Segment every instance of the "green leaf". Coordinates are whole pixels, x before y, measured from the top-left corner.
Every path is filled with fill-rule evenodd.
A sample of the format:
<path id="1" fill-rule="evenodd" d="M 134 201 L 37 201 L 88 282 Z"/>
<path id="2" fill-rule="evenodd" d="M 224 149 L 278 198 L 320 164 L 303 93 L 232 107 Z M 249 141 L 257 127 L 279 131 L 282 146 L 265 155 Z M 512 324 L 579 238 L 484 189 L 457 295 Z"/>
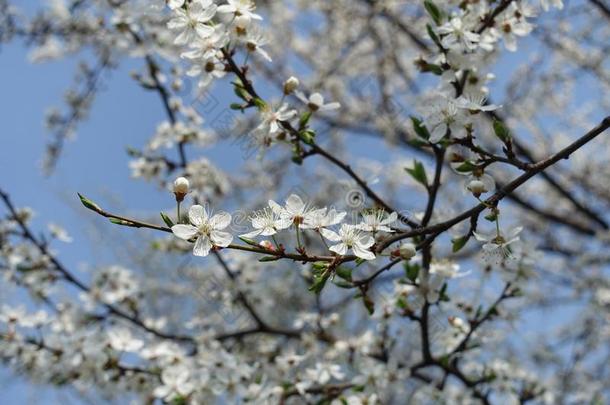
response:
<path id="1" fill-rule="evenodd" d="M 373 300 L 367 295 L 363 295 L 362 297 L 363 303 L 369 314 L 370 315 L 372 315 L 374 313 L 375 309 L 375 304 Z"/>
<path id="2" fill-rule="evenodd" d="M 136 226 L 134 223 L 117 218 L 111 217 L 109 218 L 108 218 L 110 222 L 114 224 L 123 226 L 136 227 Z"/>
<path id="3" fill-rule="evenodd" d="M 454 169 L 460 173 L 467 173 L 471 172 L 478 167 L 475 165 L 470 161 L 465 161 L 457 167 Z"/>
<path id="4" fill-rule="evenodd" d="M 175 225 L 169 216 L 162 212 L 160 212 L 160 215 L 162 219 L 167 226 L 171 228 L 171 227 Z"/>
<path id="5" fill-rule="evenodd" d="M 261 246 L 254 240 L 247 238 L 246 238 L 242 236 L 238 236 L 239 239 L 245 243 L 252 246 L 259 247 Z"/>
<path id="6" fill-rule="evenodd" d="M 435 23 L 437 25 L 441 25 L 443 16 L 442 12 L 433 2 L 429 0 L 425 0 L 424 3 L 424 7 Z"/>
<path id="7" fill-rule="evenodd" d="M 506 126 L 505 127 L 504 123 L 498 120 L 494 120 L 493 123 L 493 129 L 496 136 L 504 143 L 508 143 L 511 141 L 511 137 L 510 132 Z"/>
<path id="8" fill-rule="evenodd" d="M 310 130 L 305 130 L 300 133 L 301 138 L 303 142 L 309 145 L 313 145 L 314 144 L 315 132 Z"/>
<path id="9" fill-rule="evenodd" d="M 311 291 L 317 294 L 319 294 L 323 289 L 330 275 L 330 271 L 326 271 L 321 274 L 316 276 L 314 276 L 314 280 L 312 284 L 309 288 L 309 291 Z"/>
<path id="10" fill-rule="evenodd" d="M 239 110 L 243 111 L 244 107 L 242 104 L 236 103 L 231 103 L 230 106 L 231 109 L 234 110 Z"/>
<path id="11" fill-rule="evenodd" d="M 404 266 L 405 270 L 405 275 L 406 273 L 407 278 L 413 282 L 417 279 L 418 275 L 420 269 L 418 264 L 415 263 L 405 262 Z"/>
<path id="12" fill-rule="evenodd" d="M 98 213 L 104 211 L 99 206 L 92 201 L 85 197 L 79 193 L 77 193 L 82 203 L 85 207 Z"/>
<path id="13" fill-rule="evenodd" d="M 247 101 L 251 98 L 247 92 L 240 83 L 233 83 L 234 85 L 234 92 L 236 96 L 245 101 Z"/>
<path id="14" fill-rule="evenodd" d="M 329 263 L 325 261 L 318 261 L 312 263 L 312 268 L 317 271 L 324 270 L 328 269 Z"/>
<path id="15" fill-rule="evenodd" d="M 340 279 L 333 279 L 333 284 L 340 288 L 349 289 L 354 288 L 354 286 L 350 283 Z"/>
<path id="16" fill-rule="evenodd" d="M 438 47 L 442 49 L 443 47 L 440 41 L 440 40 L 434 31 L 431 25 L 430 24 L 426 24 L 426 26 L 428 34 L 433 41 Z"/>
<path id="17" fill-rule="evenodd" d="M 337 276 L 347 281 L 351 282 L 352 280 L 352 270 L 351 268 L 343 267 L 339 267 L 335 269 L 335 274 L 336 272 Z"/>
<path id="18" fill-rule="evenodd" d="M 424 167 L 422 163 L 416 160 L 415 159 L 413 168 L 405 168 L 405 169 L 416 181 L 420 183 L 426 187 L 428 187 L 428 182 L 426 172 Z"/>
<path id="19" fill-rule="evenodd" d="M 430 134 L 427 129 L 423 124 L 421 120 L 411 115 L 411 119 L 415 133 L 421 138 L 427 140 L 430 138 Z"/>
<path id="20" fill-rule="evenodd" d="M 306 111 L 308 112 L 303 113 L 301 117 L 300 116 L 299 124 L 300 128 L 302 128 L 306 127 L 312 115 L 312 112 L 310 111 Z"/>
<path id="21" fill-rule="evenodd" d="M 452 252 L 455 253 L 462 249 L 465 246 L 469 239 L 469 235 L 467 235 L 455 238 L 452 239 Z"/>
<path id="22" fill-rule="evenodd" d="M 278 256 L 264 256 L 257 261 L 262 262 L 270 262 L 279 260 L 281 258 Z"/>
<path id="23" fill-rule="evenodd" d="M 266 107 L 266 103 L 261 99 L 259 98 L 255 98 L 253 101 L 254 105 L 260 109 L 262 109 Z"/>
<path id="24" fill-rule="evenodd" d="M 487 220 L 491 222 L 495 222 L 496 221 L 498 216 L 497 213 L 493 212 L 491 212 L 491 213 L 483 217 Z"/>

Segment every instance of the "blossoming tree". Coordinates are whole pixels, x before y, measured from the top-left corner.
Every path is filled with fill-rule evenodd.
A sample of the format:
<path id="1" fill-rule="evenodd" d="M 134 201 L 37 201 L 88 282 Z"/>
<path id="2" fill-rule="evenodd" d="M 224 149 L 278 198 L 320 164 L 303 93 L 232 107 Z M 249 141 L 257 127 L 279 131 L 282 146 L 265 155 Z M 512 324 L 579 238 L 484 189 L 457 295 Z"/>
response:
<path id="1" fill-rule="evenodd" d="M 104 73 L 131 57 L 142 68 L 131 75 L 135 83 L 158 97 L 166 113 L 148 143 L 128 152 L 134 178 L 160 185 L 168 201 L 148 218 L 113 211 L 87 197 L 96 190 L 78 190 L 83 207 L 109 220 L 106 227 L 132 227 L 153 238 L 149 253 L 163 258 L 163 273 L 127 268 L 121 262 L 86 275 L 65 265 L 52 246 L 71 239 L 57 224 L 43 235 L 31 226 L 31 210 L 17 206 L 19 190 L 1 189 L 0 263 L 5 283 L 28 292 L 33 302 L 19 306 L 5 303 L 0 312 L 0 356 L 15 370 L 39 382 L 73 387 L 119 401 L 182 403 L 480 404 L 544 403 L 601 404 L 610 402 L 610 285 L 608 267 L 610 189 L 608 185 L 610 86 L 610 10 L 605 1 L 517 0 L 400 0 L 268 1 L 232 0 L 55 0 L 31 17 L 7 0 L 0 0 L 0 42 L 26 39 L 35 61 L 82 55 L 83 62 L 65 108 L 51 111 L 46 122 L 53 137 L 47 148 L 45 169 L 51 173 L 69 139 L 92 106 Z M 220 143 L 243 159 L 243 166 L 228 173 L 220 169 L 211 148 Z M 223 107 L 210 112 L 198 107 L 211 98 Z M 138 196 L 130 196 L 130 207 L 138 209 Z"/>

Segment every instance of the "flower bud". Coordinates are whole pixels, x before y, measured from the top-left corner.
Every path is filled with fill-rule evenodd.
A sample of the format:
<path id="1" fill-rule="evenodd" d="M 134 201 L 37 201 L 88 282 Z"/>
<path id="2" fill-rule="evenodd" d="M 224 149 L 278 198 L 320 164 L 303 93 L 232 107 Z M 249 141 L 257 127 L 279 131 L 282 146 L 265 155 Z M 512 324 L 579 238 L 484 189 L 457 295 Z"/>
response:
<path id="1" fill-rule="evenodd" d="M 400 246 L 399 251 L 400 257 L 406 260 L 408 260 L 412 258 L 416 255 L 417 251 L 415 245 L 411 243 L 405 243 Z"/>
<path id="2" fill-rule="evenodd" d="M 184 200 L 184 198 L 189 191 L 190 182 L 184 177 L 179 177 L 174 181 L 173 188 L 173 192 L 176 198 L 176 201 L 180 202 Z"/>
<path id="3" fill-rule="evenodd" d="M 296 77 L 292 76 L 291 77 L 287 79 L 284 83 L 283 90 L 285 95 L 288 95 L 295 91 L 298 87 L 300 83 L 298 79 Z"/>
<path id="4" fill-rule="evenodd" d="M 260 242 L 259 245 L 264 248 L 271 251 L 275 250 L 273 243 L 268 240 L 264 240 Z"/>
<path id="5" fill-rule="evenodd" d="M 482 194 L 488 191 L 485 185 L 482 181 L 478 180 L 472 180 L 467 184 L 466 188 L 476 197 L 478 197 Z"/>

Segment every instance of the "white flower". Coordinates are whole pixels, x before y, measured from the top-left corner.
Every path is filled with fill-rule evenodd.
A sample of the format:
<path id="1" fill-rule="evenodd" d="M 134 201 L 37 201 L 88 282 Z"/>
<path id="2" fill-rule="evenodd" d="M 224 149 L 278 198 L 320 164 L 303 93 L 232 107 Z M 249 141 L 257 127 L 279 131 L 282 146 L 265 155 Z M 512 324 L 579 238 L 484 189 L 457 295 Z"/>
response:
<path id="1" fill-rule="evenodd" d="M 220 230 L 227 228 L 231 221 L 231 214 L 222 211 L 210 217 L 208 210 L 204 207 L 200 205 L 193 205 L 189 210 L 189 218 L 191 225 L 180 224 L 172 226 L 172 232 L 178 237 L 187 241 L 193 238 L 197 237 L 193 251 L 194 256 L 207 256 L 213 246 L 226 247 L 232 242 L 233 237 L 228 233 Z"/>
<path id="2" fill-rule="evenodd" d="M 474 236 L 478 241 L 485 242 L 483 246 L 484 258 L 488 261 L 495 264 L 499 264 L 505 259 L 516 259 L 511 250 L 511 245 L 519 241 L 520 239 L 518 235 L 522 231 L 522 227 L 514 227 L 506 235 L 495 233 L 487 235 L 474 232 Z"/>
<path id="3" fill-rule="evenodd" d="M 460 265 L 456 263 L 445 260 L 440 261 L 433 261 L 430 265 L 429 273 L 445 278 L 449 279 L 462 277 L 467 275 L 471 272 L 468 271 L 464 272 L 460 272 Z"/>
<path id="4" fill-rule="evenodd" d="M 457 107 L 467 110 L 471 113 L 475 113 L 481 111 L 493 111 L 502 107 L 492 104 L 486 105 L 487 98 L 484 95 L 466 94 L 457 98 L 455 102 Z"/>
<path id="5" fill-rule="evenodd" d="M 122 352 L 136 352 L 143 347 L 144 341 L 134 338 L 129 330 L 124 328 L 108 330 L 108 342 L 111 347 L 115 350 Z"/>
<path id="6" fill-rule="evenodd" d="M 267 132 L 272 135 L 277 133 L 281 131 L 280 124 L 281 121 L 287 121 L 293 118 L 297 114 L 297 110 L 289 110 L 289 106 L 287 104 L 283 104 L 278 110 L 274 111 L 271 107 L 267 106 L 263 109 L 262 113 L 262 121 L 256 130 L 263 130 Z"/>
<path id="7" fill-rule="evenodd" d="M 347 214 L 346 212 L 338 212 L 333 208 L 327 212 L 325 208 L 321 209 L 315 210 L 309 215 L 304 219 L 304 222 L 301 227 L 304 229 L 310 229 L 319 230 L 323 228 L 338 224 L 342 221 Z"/>
<path id="8" fill-rule="evenodd" d="M 272 200 L 269 200 L 269 205 L 274 212 L 284 221 L 286 221 L 291 224 L 300 225 L 305 223 L 311 221 L 310 217 L 318 215 L 323 209 L 316 209 L 304 203 L 300 197 L 295 194 L 291 194 L 286 201 L 285 207 L 281 207 L 279 204 Z"/>
<path id="9" fill-rule="evenodd" d="M 227 0 L 228 4 L 219 6 L 217 11 L 220 13 L 234 14 L 236 16 L 246 16 L 252 19 L 261 20 L 263 19 L 260 15 L 253 13 L 256 7 L 254 3 L 250 0 Z"/>
<path id="10" fill-rule="evenodd" d="M 177 365 L 164 369 L 161 375 L 162 386 L 157 387 L 154 391 L 154 396 L 170 402 L 177 397 L 186 397 L 195 390 L 195 385 L 191 378 L 189 370 L 185 366 Z"/>
<path id="11" fill-rule="evenodd" d="M 362 259 L 371 260 L 375 259 L 375 255 L 369 249 L 375 242 L 374 238 L 366 234 L 353 225 L 346 224 L 342 224 L 338 233 L 328 229 L 321 229 L 322 235 L 327 239 L 333 242 L 339 242 L 328 249 L 340 255 L 345 255 L 349 249 L 352 249 L 356 256 Z"/>
<path id="12" fill-rule="evenodd" d="M 52 237 L 56 239 L 65 243 L 71 243 L 73 240 L 64 228 L 54 223 L 49 223 L 48 228 L 50 232 Z"/>
<path id="13" fill-rule="evenodd" d="M 446 100 L 433 105 L 426 117 L 424 121 L 429 130 L 431 131 L 430 142 L 435 143 L 439 142 L 446 134 L 448 130 L 451 130 L 453 136 L 458 138 L 462 136 L 457 130 L 464 126 L 464 119 L 453 100 Z"/>
<path id="14" fill-rule="evenodd" d="M 455 17 L 437 29 L 439 34 L 443 35 L 441 42 L 444 48 L 457 50 L 459 51 L 466 50 L 470 51 L 476 49 L 478 43 L 480 38 L 479 34 L 477 34 L 468 30 L 464 27 L 463 22 L 460 17 Z"/>
<path id="15" fill-rule="evenodd" d="M 331 364 L 326 364 L 316 363 L 315 368 L 310 368 L 306 370 L 306 374 L 308 379 L 323 385 L 329 382 L 333 378 L 338 380 L 342 380 L 346 375 L 341 371 L 341 367 L 339 365 Z"/>
<path id="16" fill-rule="evenodd" d="M 282 219 L 275 211 L 268 207 L 262 210 L 254 212 L 250 218 L 254 231 L 241 235 L 242 237 L 249 238 L 261 235 L 262 236 L 268 236 L 275 235 L 278 230 L 289 228 L 288 227 L 293 223 L 286 219 Z"/>
<path id="17" fill-rule="evenodd" d="M 393 212 L 388 215 L 384 210 L 377 209 L 367 212 L 363 212 L 362 215 L 363 219 L 361 223 L 357 225 L 358 229 L 369 232 L 394 232 L 388 225 L 393 224 L 397 219 L 397 213 Z"/>
<path id="18" fill-rule="evenodd" d="M 191 42 L 198 37 L 203 38 L 210 36 L 214 33 L 214 28 L 207 24 L 216 14 L 217 7 L 212 0 L 194 0 L 187 6 L 186 10 L 180 7 L 173 10 L 175 15 L 168 23 L 168 28 L 180 32 L 174 41 L 178 45 L 183 45 Z"/>
<path id="19" fill-rule="evenodd" d="M 540 0 L 541 7 L 542 7 L 544 11 L 548 11 L 549 7 L 549 1 L 550 1 L 551 5 L 556 8 L 560 10 L 563 9 L 563 0 Z"/>
<path id="20" fill-rule="evenodd" d="M 269 42 L 263 35 L 255 31 L 256 32 L 249 33 L 247 38 L 245 42 L 246 44 L 246 49 L 250 52 L 255 52 L 262 56 L 266 61 L 271 62 L 272 60 L 268 53 L 262 48 L 265 45 Z"/>
<path id="21" fill-rule="evenodd" d="M 324 105 L 324 97 L 319 93 L 312 93 L 308 99 L 304 94 L 300 92 L 296 92 L 296 96 L 304 103 L 305 103 L 312 112 L 321 111 L 328 111 L 338 109 L 342 106 L 337 102 L 332 102 Z"/>
<path id="22" fill-rule="evenodd" d="M 180 8 L 184 5 L 185 0 L 168 0 L 167 3 L 168 7 L 173 10 Z"/>
<path id="23" fill-rule="evenodd" d="M 532 9 L 528 5 L 518 6 L 513 2 L 509 7 L 503 14 L 505 18 L 497 24 L 498 29 L 493 29 L 492 33 L 503 37 L 505 46 L 507 50 L 513 52 L 517 50 L 517 37 L 522 37 L 527 35 L 532 31 L 533 27 L 530 23 L 526 21 L 526 17 L 532 17 L 534 14 Z"/>

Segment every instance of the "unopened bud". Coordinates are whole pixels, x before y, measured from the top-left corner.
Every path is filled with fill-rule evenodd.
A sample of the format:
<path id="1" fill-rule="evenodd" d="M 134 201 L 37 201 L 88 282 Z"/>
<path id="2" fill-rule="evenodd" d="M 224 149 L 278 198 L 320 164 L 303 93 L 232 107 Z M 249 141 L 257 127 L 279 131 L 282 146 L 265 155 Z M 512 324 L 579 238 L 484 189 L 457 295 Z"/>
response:
<path id="1" fill-rule="evenodd" d="M 275 250 L 275 248 L 273 244 L 268 240 L 264 240 L 259 243 L 259 245 L 262 247 L 268 250 L 272 250 L 271 251 Z"/>
<path id="2" fill-rule="evenodd" d="M 180 202 L 184 200 L 184 198 L 189 191 L 190 184 L 188 180 L 184 177 L 179 177 L 174 181 L 173 188 L 173 192 L 176 198 L 176 201 Z"/>
<path id="3" fill-rule="evenodd" d="M 417 253 L 417 251 L 415 245 L 411 243 L 405 243 L 400 246 L 399 251 L 400 257 L 403 259 L 408 260 L 414 257 Z"/>
<path id="4" fill-rule="evenodd" d="M 476 197 L 478 197 L 482 194 L 488 191 L 485 185 L 482 181 L 478 180 L 472 180 L 467 184 L 466 188 Z"/>
<path id="5" fill-rule="evenodd" d="M 296 77 L 292 76 L 291 77 L 287 79 L 284 83 L 283 90 L 285 95 L 289 95 L 297 89 L 300 83 L 298 79 Z"/>

